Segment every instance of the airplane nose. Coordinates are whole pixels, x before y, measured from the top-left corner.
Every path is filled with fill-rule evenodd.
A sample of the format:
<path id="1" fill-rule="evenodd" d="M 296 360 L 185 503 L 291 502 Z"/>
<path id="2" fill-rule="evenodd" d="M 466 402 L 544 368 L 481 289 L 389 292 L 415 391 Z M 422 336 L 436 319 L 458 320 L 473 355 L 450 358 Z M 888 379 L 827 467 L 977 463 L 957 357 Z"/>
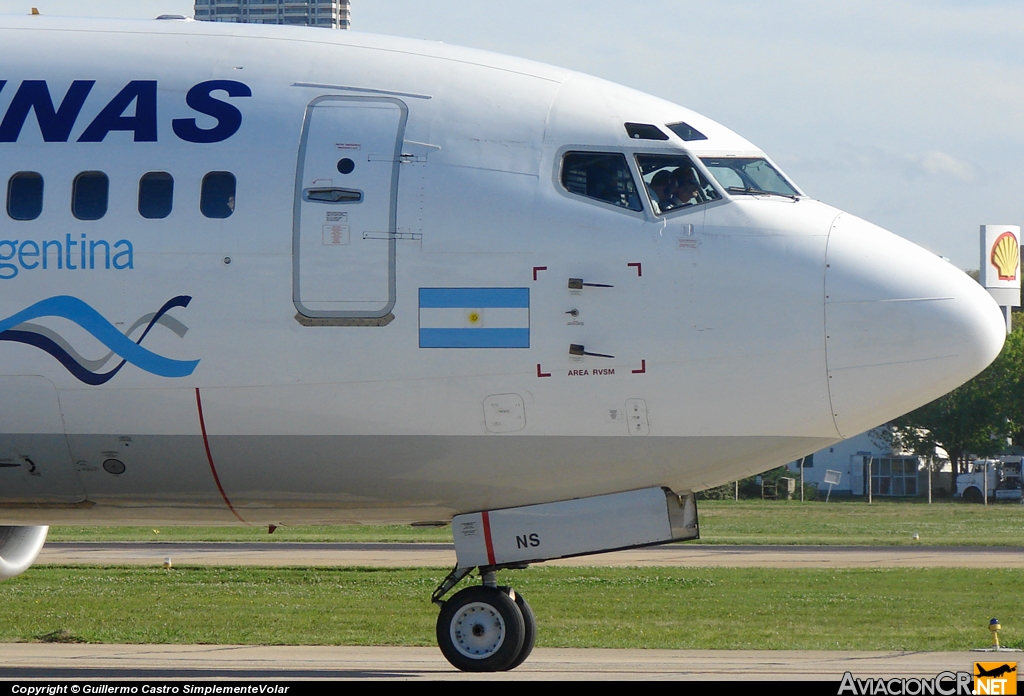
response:
<path id="1" fill-rule="evenodd" d="M 836 427 L 842 437 L 851 437 L 930 402 L 978 374 L 996 358 L 1005 340 L 1005 321 L 995 301 L 977 282 L 941 258 L 879 227 L 845 213 L 836 218 L 829 233 L 825 275 L 825 332 L 829 392 Z"/>

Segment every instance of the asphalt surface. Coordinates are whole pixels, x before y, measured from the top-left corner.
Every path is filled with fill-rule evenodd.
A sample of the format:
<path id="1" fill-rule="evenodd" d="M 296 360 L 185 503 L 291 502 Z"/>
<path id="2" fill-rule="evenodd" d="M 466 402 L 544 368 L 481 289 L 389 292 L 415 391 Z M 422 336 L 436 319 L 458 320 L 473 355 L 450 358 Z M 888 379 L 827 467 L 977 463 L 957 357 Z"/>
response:
<path id="1" fill-rule="evenodd" d="M 493 674 L 468 674 L 455 671 L 435 648 L 251 646 L 171 646 L 0 644 L 0 680 L 103 680 L 237 680 L 271 683 L 283 680 L 456 680 L 461 681 L 604 680 L 671 680 L 746 681 L 808 680 L 832 682 L 821 691 L 833 695 L 846 670 L 857 678 L 932 678 L 945 671 L 972 671 L 974 660 L 1016 660 L 1014 653 L 997 656 L 966 652 L 926 653 L 810 651 L 761 651 L 554 649 L 537 648 L 524 664 L 512 672 Z"/>
<path id="2" fill-rule="evenodd" d="M 325 566 L 422 567 L 453 567 L 456 560 L 454 545 L 433 543 L 367 543 L 217 542 L 203 543 L 181 542 L 48 542 L 37 560 L 37 564 L 160 565 L 169 557 L 173 565 Z M 724 546 L 673 544 L 546 562 L 553 565 L 618 567 L 639 566 L 814 568 L 912 567 L 1024 568 L 1024 547 L 892 546 L 888 547 L 824 546 Z"/>

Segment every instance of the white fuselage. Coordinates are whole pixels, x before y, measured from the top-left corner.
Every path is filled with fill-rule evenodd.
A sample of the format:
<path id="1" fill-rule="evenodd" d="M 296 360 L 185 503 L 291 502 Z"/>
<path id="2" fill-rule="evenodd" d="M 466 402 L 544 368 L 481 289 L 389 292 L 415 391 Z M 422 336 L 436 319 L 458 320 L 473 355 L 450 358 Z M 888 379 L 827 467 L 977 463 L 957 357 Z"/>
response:
<path id="1" fill-rule="evenodd" d="M 446 45 L 319 30 L 215 26 L 189 22 L 89 22 L 25 17 L 0 20 L 0 114 L 8 114 L 25 82 L 44 81 L 56 108 L 84 81 L 95 81 L 65 136 L 68 114 L 29 112 L 17 137 L 0 143 L 0 179 L 31 171 L 43 177 L 43 211 L 31 221 L 0 214 L 0 322 L 50 298 L 64 298 L 0 333 L 0 524 L 445 521 L 455 514 L 660 486 L 696 491 L 765 470 L 884 422 L 953 388 L 986 367 L 1002 347 L 1003 319 L 980 287 L 950 264 L 887 232 L 807 197 L 733 195 L 659 216 L 644 195 L 640 212 L 570 193 L 559 178 L 566 152 L 624 153 L 639 183 L 636 153 L 764 157 L 751 143 L 696 113 L 653 97 L 566 70 Z M 82 172 L 103 172 L 109 180 L 109 207 L 99 220 L 78 220 L 71 209 L 73 183 Z M 127 356 L 82 317 L 84 304 L 147 352 L 101 384 L 83 382 L 82 371 L 103 375 Z M 140 179 L 154 171 L 173 176 L 173 208 L 165 218 L 146 219 L 138 206 Z M 237 182 L 227 218 L 201 212 L 202 181 L 210 172 L 230 172 Z M 512 327 L 490 347 L 430 347 L 434 329 Z M 664 124 L 684 121 L 708 137 L 700 141 L 630 139 L 623 123 Z M 317 191 L 359 192 L 360 201 L 316 201 Z M 139 340 L 157 310 L 177 296 L 179 301 Z M 571 355 L 570 344 L 610 357 Z M 116 100 L 135 80 L 136 99 Z"/>

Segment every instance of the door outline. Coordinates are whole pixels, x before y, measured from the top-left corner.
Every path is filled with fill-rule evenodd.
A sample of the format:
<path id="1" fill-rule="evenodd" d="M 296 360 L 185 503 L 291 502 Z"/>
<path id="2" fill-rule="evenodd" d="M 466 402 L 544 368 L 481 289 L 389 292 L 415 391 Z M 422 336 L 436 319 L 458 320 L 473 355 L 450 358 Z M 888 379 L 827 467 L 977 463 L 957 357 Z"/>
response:
<path id="1" fill-rule="evenodd" d="M 15 401 L 26 407 L 26 413 L 35 413 L 31 417 L 21 414 L 6 418 L 0 427 L 0 457 L 4 458 L 4 468 L 8 475 L 26 474 L 10 488 L 0 489 L 0 498 L 6 497 L 6 503 L 22 504 L 41 509 L 53 507 L 61 508 L 85 502 L 88 498 L 69 440 L 59 391 L 49 378 L 39 375 L 0 375 L 0 390 L 4 403 Z M 23 427 L 26 418 L 32 423 L 32 427 Z"/>
<path id="2" fill-rule="evenodd" d="M 396 303 L 396 254 L 398 189 L 402 149 L 408 117 L 408 106 L 402 101 L 392 97 L 381 97 L 326 95 L 314 99 L 307 105 L 304 116 L 296 167 L 295 188 L 293 198 L 293 228 L 292 251 L 293 277 L 293 303 L 301 317 L 317 319 L 376 319 L 389 316 Z M 305 166 L 309 132 L 313 113 L 316 106 L 325 102 L 371 103 L 389 103 L 397 107 L 400 112 L 398 128 L 395 138 L 389 207 L 388 237 L 388 300 L 382 308 L 374 310 L 314 310 L 303 306 L 300 297 L 300 263 L 301 217 L 304 200 L 303 171 Z M 382 324 L 375 323 L 355 322 L 359 326 L 374 326 Z"/>

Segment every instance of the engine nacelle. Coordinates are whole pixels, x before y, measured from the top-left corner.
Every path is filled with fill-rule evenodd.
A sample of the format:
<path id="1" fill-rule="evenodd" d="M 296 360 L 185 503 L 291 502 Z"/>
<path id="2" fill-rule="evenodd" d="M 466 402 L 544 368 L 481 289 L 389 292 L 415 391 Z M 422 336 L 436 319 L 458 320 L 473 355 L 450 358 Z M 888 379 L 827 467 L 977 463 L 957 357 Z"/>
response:
<path id="1" fill-rule="evenodd" d="M 43 547 L 48 533 L 48 526 L 0 526 L 0 580 L 9 579 L 19 575 L 29 568 L 35 560 Z"/>

